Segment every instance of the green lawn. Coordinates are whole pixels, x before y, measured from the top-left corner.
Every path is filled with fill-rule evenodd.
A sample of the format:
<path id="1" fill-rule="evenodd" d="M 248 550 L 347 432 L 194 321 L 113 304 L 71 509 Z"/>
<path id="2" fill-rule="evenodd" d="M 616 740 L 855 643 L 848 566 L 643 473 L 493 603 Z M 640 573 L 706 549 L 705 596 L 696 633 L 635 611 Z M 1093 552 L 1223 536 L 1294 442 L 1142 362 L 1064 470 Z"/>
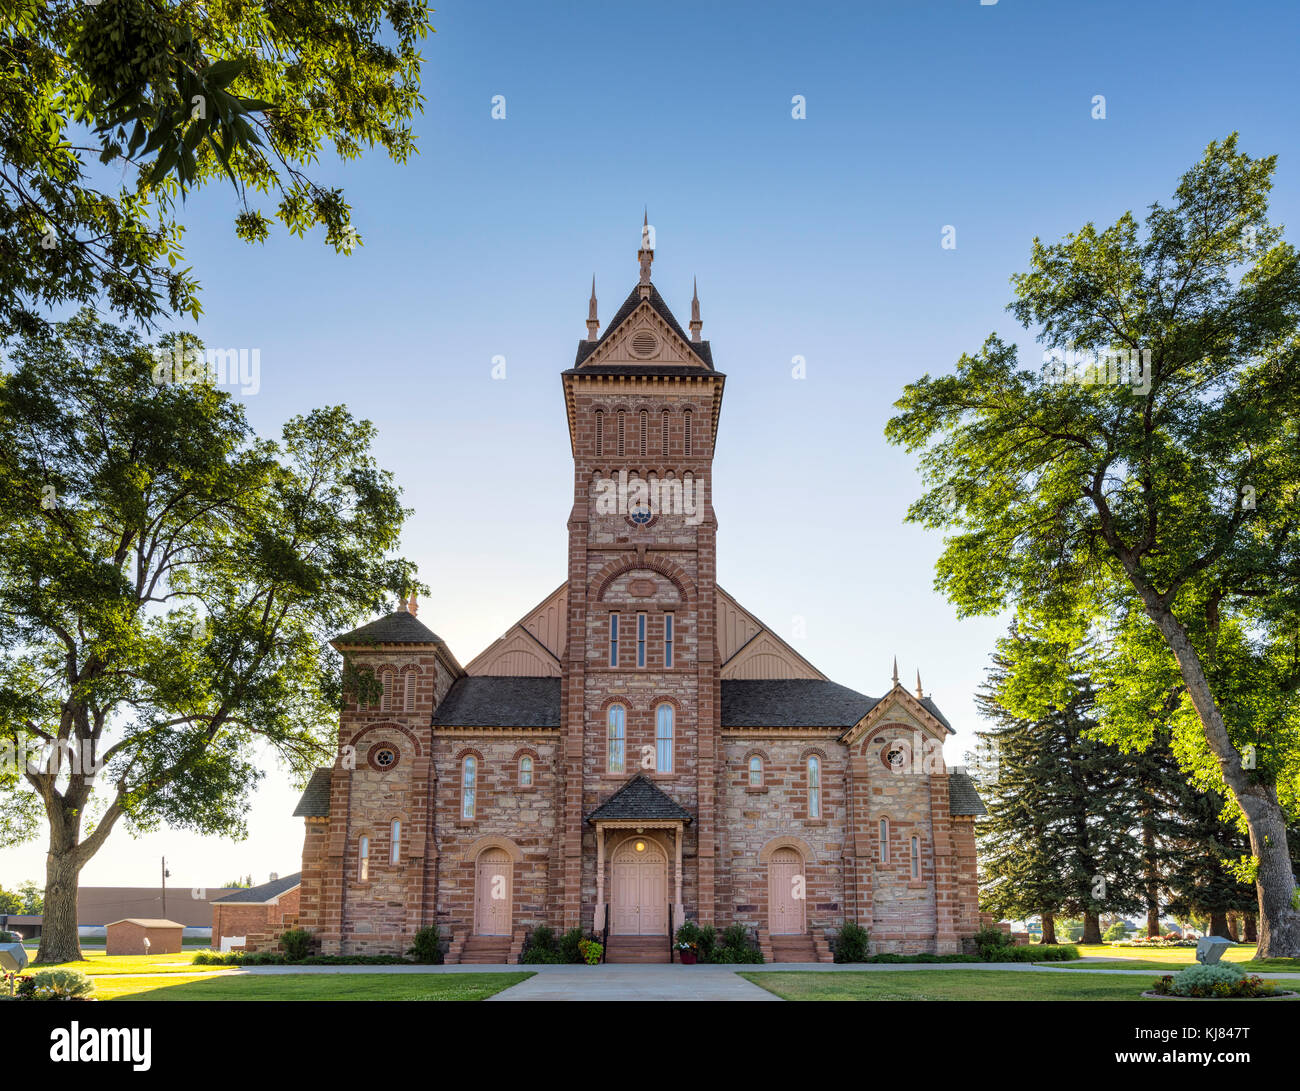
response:
<path id="1" fill-rule="evenodd" d="M 1091 967 L 1112 969 L 1147 968 L 1154 970 L 1176 971 L 1195 963 L 1195 948 L 1150 949 L 1137 947 L 1124 947 L 1102 944 L 1098 945 L 1078 945 L 1081 956 L 1105 958 L 1107 962 L 1086 964 Z M 1300 959 L 1254 959 L 1255 946 L 1242 944 L 1232 947 L 1224 952 L 1221 961 L 1233 963 L 1250 972 L 1280 971 L 1287 972 L 1300 972 Z M 1076 963 L 1063 963 L 1062 965 L 1080 965 Z"/>
<path id="2" fill-rule="evenodd" d="M 121 974 L 189 973 L 198 974 L 229 968 L 221 966 L 196 966 L 191 963 L 195 951 L 187 951 L 177 954 L 159 954 L 144 956 L 108 956 L 102 951 L 89 950 L 83 947 L 83 960 L 58 964 L 63 968 L 76 969 L 90 976 Z M 24 973 L 32 973 L 54 967 L 50 965 L 29 965 Z M 34 957 L 36 951 L 32 950 L 30 954 Z"/>
<path id="3" fill-rule="evenodd" d="M 816 1001 L 896 1001 L 929 1000 L 981 1001 L 996 1000 L 1137 1000 L 1152 981 L 1134 976 L 1093 974 L 1058 974 L 947 969 L 922 971 L 824 972 L 813 971 L 742 973 L 742 977 L 787 1000 Z"/>
<path id="4" fill-rule="evenodd" d="M 231 975 L 218 977 L 136 978 L 97 978 L 95 995 L 102 1000 L 185 1001 L 294 1001 L 298 1000 L 321 1001 L 401 1000 L 410 1001 L 478 1001 L 533 976 L 532 972 L 505 973 L 423 974 L 319 974 Z"/>

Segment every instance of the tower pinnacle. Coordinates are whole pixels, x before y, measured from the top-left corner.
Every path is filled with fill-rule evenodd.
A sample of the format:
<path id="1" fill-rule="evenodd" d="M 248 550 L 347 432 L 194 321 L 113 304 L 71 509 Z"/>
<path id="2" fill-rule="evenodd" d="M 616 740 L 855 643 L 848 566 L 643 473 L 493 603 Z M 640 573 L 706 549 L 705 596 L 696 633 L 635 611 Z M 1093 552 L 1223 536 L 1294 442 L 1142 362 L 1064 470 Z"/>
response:
<path id="1" fill-rule="evenodd" d="M 588 341 L 596 341 L 598 336 L 599 322 L 597 312 L 597 300 L 595 286 L 595 277 L 593 273 L 591 294 L 589 302 L 589 313 L 586 321 Z"/>
<path id="2" fill-rule="evenodd" d="M 648 207 L 643 218 L 643 226 L 641 236 L 641 246 L 638 252 L 638 258 L 640 265 L 640 279 L 639 284 L 640 294 L 642 298 L 648 297 L 650 293 L 650 280 L 651 266 L 654 255 L 654 230 L 648 223 Z"/>
<path id="3" fill-rule="evenodd" d="M 692 341 L 699 342 L 702 325 L 698 295 L 697 280 L 693 277 L 693 293 L 691 317 L 689 327 Z"/>

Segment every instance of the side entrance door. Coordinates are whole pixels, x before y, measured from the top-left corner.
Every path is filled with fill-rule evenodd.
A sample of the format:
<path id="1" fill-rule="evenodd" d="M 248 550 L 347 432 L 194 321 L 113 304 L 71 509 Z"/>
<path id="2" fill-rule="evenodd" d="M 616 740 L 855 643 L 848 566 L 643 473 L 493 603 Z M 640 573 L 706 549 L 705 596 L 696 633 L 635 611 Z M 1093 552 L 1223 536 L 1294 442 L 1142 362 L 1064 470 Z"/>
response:
<path id="1" fill-rule="evenodd" d="M 512 921 L 512 867 L 509 855 L 503 849 L 488 849 L 479 855 L 477 862 L 475 913 L 475 935 L 509 935 Z"/>

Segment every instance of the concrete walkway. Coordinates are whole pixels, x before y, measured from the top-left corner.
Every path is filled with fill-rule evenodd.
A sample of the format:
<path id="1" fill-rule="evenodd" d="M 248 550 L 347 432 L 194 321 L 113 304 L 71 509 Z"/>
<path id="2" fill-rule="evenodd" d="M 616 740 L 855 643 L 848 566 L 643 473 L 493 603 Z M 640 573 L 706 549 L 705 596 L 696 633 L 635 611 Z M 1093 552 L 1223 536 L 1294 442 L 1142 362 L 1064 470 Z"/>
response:
<path id="1" fill-rule="evenodd" d="M 490 997 L 486 1001 L 781 1001 L 779 997 L 739 977 L 730 966 L 701 966 L 605 964 L 599 966 L 565 965 L 522 967 L 540 971 L 537 975 Z"/>

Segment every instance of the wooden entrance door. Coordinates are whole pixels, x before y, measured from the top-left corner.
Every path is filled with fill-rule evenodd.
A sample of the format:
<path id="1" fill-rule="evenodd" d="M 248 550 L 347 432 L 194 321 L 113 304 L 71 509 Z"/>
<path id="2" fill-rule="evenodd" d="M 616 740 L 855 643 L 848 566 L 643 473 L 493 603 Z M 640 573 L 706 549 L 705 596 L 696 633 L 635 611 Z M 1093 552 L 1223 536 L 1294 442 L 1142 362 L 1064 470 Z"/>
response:
<path id="1" fill-rule="evenodd" d="M 612 908 L 611 931 L 618 935 L 667 935 L 668 892 L 667 855 L 658 844 L 645 838 L 635 838 L 624 842 L 615 852 L 612 862 Z"/>
<path id="2" fill-rule="evenodd" d="M 487 849 L 478 856 L 476 868 L 475 935 L 510 935 L 512 919 L 512 864 L 509 856 L 503 849 Z"/>
<path id="3" fill-rule="evenodd" d="M 784 848 L 776 851 L 769 862 L 769 931 L 771 935 L 792 934 L 801 934 L 805 933 L 804 897 L 806 882 L 801 856 L 794 849 Z"/>

